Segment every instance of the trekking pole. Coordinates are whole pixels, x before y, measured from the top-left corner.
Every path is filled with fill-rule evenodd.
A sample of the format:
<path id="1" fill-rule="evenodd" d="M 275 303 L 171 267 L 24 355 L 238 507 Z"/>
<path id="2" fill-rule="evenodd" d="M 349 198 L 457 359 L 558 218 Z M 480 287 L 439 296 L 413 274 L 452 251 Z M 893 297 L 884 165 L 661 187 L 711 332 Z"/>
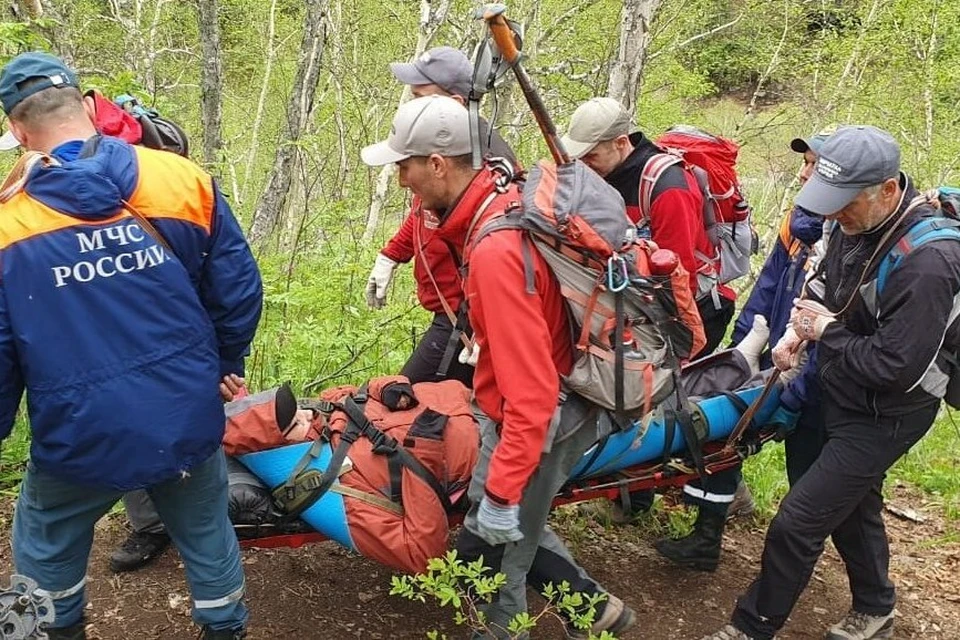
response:
<path id="1" fill-rule="evenodd" d="M 572 162 L 557 133 L 556 128 L 540 97 L 526 72 L 520 64 L 520 52 L 517 48 L 512 32 L 504 16 L 507 7 L 502 4 L 488 4 L 482 9 L 481 17 L 486 22 L 493 39 L 503 58 L 512 68 L 527 102 L 531 109 L 556 164 L 564 165 Z"/>

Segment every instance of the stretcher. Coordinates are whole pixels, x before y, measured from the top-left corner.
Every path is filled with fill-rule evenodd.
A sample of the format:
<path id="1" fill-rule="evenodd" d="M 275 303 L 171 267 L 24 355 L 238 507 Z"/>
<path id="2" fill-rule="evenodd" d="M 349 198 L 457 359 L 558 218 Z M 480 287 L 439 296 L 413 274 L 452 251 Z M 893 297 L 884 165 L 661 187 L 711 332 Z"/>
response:
<path id="1" fill-rule="evenodd" d="M 554 507 L 601 498 L 615 500 L 633 492 L 683 485 L 700 476 L 714 474 L 737 465 L 760 450 L 764 444 L 780 435 L 776 427 L 765 425 L 779 404 L 779 388 L 775 373 L 762 378 L 748 376 L 735 352 L 726 352 L 684 370 L 684 387 L 695 395 L 711 389 L 714 395 L 707 397 L 698 395 L 689 403 L 693 415 L 687 422 L 696 425 L 696 433 L 677 425 L 671 412 L 659 411 L 604 439 L 587 451 L 571 473 L 571 478 L 554 499 Z M 344 496 L 331 491 L 303 515 L 310 524 L 292 532 L 269 526 L 242 527 L 238 531 L 242 546 L 249 548 L 299 547 L 305 544 L 331 539 L 348 548 L 353 548 L 344 512 Z M 295 447 L 286 447 L 287 451 L 276 449 L 240 457 L 241 462 L 268 486 L 277 486 L 303 454 Z M 459 495 L 450 497 L 455 509 L 446 515 L 451 526 L 461 523 L 467 502 Z M 321 470 L 329 459 L 328 455 L 318 457 L 316 464 Z M 687 448 L 687 440 L 698 438 L 696 452 Z"/>

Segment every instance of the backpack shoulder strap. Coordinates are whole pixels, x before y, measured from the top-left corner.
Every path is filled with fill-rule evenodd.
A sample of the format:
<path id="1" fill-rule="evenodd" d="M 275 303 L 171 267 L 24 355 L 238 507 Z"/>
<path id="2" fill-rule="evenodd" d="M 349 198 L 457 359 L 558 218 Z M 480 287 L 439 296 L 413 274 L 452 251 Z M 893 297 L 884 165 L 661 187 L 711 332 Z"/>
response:
<path id="1" fill-rule="evenodd" d="M 638 203 L 643 218 L 648 219 L 651 206 L 652 196 L 655 185 L 666 170 L 670 167 L 684 162 L 680 156 L 672 153 L 657 153 L 647 160 L 641 173 L 639 184 Z"/>
<path id="2" fill-rule="evenodd" d="M 891 272 L 896 268 L 909 253 L 920 246 L 933 241 L 943 239 L 954 239 L 960 241 L 960 221 L 942 217 L 931 217 L 922 219 L 914 224 L 902 238 L 896 242 L 881 262 L 877 273 L 877 295 L 881 293 Z"/>
<path id="3" fill-rule="evenodd" d="M 486 237 L 495 232 L 509 229 L 518 230 L 524 230 L 528 228 L 524 225 L 522 211 L 518 208 L 513 208 L 489 221 L 481 227 L 470 244 L 472 250 Z M 522 245 L 526 291 L 531 294 L 535 292 L 534 271 L 531 249 L 532 242 L 527 234 Z"/>
<path id="4" fill-rule="evenodd" d="M 522 213 L 516 209 L 507 212 L 503 215 L 498 216 L 481 226 L 476 235 L 470 242 L 471 251 L 486 237 L 492 233 L 499 231 L 508 229 L 521 230 L 525 229 L 522 220 Z"/>

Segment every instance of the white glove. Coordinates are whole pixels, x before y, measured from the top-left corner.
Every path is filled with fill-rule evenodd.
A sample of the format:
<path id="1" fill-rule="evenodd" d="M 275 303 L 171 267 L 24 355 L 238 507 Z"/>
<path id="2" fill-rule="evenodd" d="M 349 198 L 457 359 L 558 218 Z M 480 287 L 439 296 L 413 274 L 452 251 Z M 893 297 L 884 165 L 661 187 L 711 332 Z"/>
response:
<path id="1" fill-rule="evenodd" d="M 386 299 L 386 291 L 392 279 L 394 270 L 398 263 L 380 253 L 376 258 L 374 266 L 368 279 L 365 292 L 367 305 L 371 308 L 381 308 L 385 305 Z"/>
<path id="2" fill-rule="evenodd" d="M 834 314 L 821 304 L 810 300 L 795 300 L 794 307 L 791 317 L 791 325 L 798 336 L 803 340 L 816 341 L 820 339 L 827 326 L 836 320 Z"/>
<path id="3" fill-rule="evenodd" d="M 769 340 L 770 331 L 766 319 L 763 315 L 757 314 L 753 317 L 752 328 L 734 349 L 740 352 L 748 364 L 753 374 L 760 372 L 760 355 L 764 350 Z"/>
<path id="4" fill-rule="evenodd" d="M 792 325 L 789 324 L 784 334 L 776 344 L 771 353 L 773 362 L 777 369 L 783 371 L 787 371 L 791 369 L 795 366 L 797 358 L 797 353 L 800 347 L 802 340 L 793 329 Z"/>
<path id="5" fill-rule="evenodd" d="M 472 350 L 468 351 L 467 346 L 463 348 L 458 356 L 458 360 L 461 364 L 465 364 L 471 366 L 476 366 L 478 360 L 480 348 L 478 343 L 474 340 Z"/>

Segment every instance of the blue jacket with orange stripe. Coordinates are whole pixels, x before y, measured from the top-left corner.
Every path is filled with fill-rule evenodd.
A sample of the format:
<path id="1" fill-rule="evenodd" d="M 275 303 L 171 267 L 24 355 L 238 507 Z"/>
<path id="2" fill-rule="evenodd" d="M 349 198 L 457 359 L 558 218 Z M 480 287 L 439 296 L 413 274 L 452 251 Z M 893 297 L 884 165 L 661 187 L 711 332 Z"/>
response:
<path id="1" fill-rule="evenodd" d="M 221 445 L 225 419 L 217 385 L 223 374 L 243 372 L 243 361 L 254 335 L 262 304 L 262 286 L 257 266 L 237 222 L 211 177 L 192 163 L 172 153 L 134 147 L 115 138 L 94 138 L 66 143 L 53 151 L 60 163 L 33 169 L 23 189 L 0 206 L 0 437 L 8 436 L 25 388 L 32 433 L 31 460 L 37 469 L 78 483 L 126 491 L 167 480 L 205 460 Z M 149 219 L 171 247 L 175 256 L 161 246 L 133 219 L 124 202 Z"/>
<path id="2" fill-rule="evenodd" d="M 763 366 L 771 366 L 770 352 L 784 334 L 789 321 L 794 299 L 800 295 L 804 281 L 811 249 L 823 234 L 823 219 L 796 206 L 781 224 L 778 241 L 765 262 L 746 303 L 736 321 L 732 337 L 733 344 L 739 343 L 751 329 L 755 315 L 763 315 L 767 319 L 770 330 L 768 348 L 762 359 Z M 798 411 L 805 405 L 816 406 L 819 397 L 814 366 L 809 366 L 785 388 L 780 401 L 793 411 Z M 815 349 L 812 343 L 808 350 L 811 360 L 815 359 Z"/>

